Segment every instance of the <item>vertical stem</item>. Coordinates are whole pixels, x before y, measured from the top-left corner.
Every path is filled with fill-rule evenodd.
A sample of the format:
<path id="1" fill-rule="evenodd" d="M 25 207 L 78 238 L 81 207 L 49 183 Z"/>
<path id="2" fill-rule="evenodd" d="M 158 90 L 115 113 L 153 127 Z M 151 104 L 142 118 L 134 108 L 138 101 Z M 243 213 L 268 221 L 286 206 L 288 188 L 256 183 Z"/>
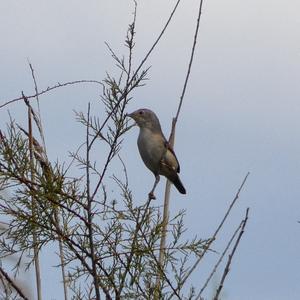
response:
<path id="1" fill-rule="evenodd" d="M 36 125 L 38 128 L 43 144 L 42 150 L 44 157 L 48 165 L 48 160 L 46 150 L 45 142 L 42 125 L 40 111 L 39 106 L 39 102 L 37 86 L 33 68 L 31 64 L 29 63 L 32 72 L 32 76 L 34 81 L 36 93 L 36 97 L 38 105 L 39 114 L 38 117 L 35 115 L 33 110 L 29 102 L 27 97 L 23 94 L 23 98 L 28 108 L 28 112 L 29 114 L 28 118 L 29 124 L 29 131 L 28 135 L 29 141 L 30 156 L 31 166 L 31 180 L 33 181 L 34 177 L 33 175 L 34 171 L 33 160 L 33 147 L 32 122 L 32 114 Z M 58 237 L 59 247 L 59 258 L 60 256 L 62 274 L 64 290 L 64 299 L 66 300 L 68 299 L 67 288 L 67 283 L 65 269 L 65 263 L 63 249 L 63 245 L 61 237 Z M 57 206 L 54 209 L 54 219 L 58 228 L 60 224 L 59 216 L 59 212 Z M 36 199 L 33 199 L 34 207 Z M 52 175 L 50 181 L 53 181 Z M 47 180 L 47 176 L 48 175 L 44 174 Z M 56 197 L 54 193 L 53 192 L 53 197 Z"/>
<path id="2" fill-rule="evenodd" d="M 88 111 L 87 120 L 88 118 L 86 137 L 86 178 L 87 200 L 87 204 L 88 224 L 89 246 L 90 246 L 91 256 L 92 269 L 93 275 L 92 273 L 94 285 L 95 288 L 96 300 L 100 300 L 99 280 L 98 278 L 96 261 L 94 244 L 93 235 L 93 218 L 92 207 L 93 197 L 91 197 L 90 190 L 90 155 L 89 157 L 90 151 L 89 132 L 90 112 L 90 102 L 88 105 Z"/>
<path id="3" fill-rule="evenodd" d="M 65 262 L 64 257 L 62 240 L 60 238 L 59 240 L 59 248 L 61 264 L 61 268 L 63 280 L 64 294 L 64 299 L 67 300 L 68 300 L 68 290 L 66 276 L 65 266 Z"/>
<path id="4" fill-rule="evenodd" d="M 245 230 L 245 227 L 247 223 L 248 219 L 249 208 L 247 208 L 246 213 L 246 215 L 243 221 L 242 220 L 242 225 L 240 231 L 231 253 L 229 254 L 227 263 L 224 270 L 222 277 L 221 282 L 220 282 L 215 295 L 213 299 L 216 300 L 220 299 L 219 298 L 219 296 L 224 284 L 224 282 L 230 270 L 230 266 L 232 262 L 232 259 L 238 247 L 243 234 Z"/>
<path id="5" fill-rule="evenodd" d="M 178 107 L 177 112 L 175 117 L 172 121 L 172 128 L 169 140 L 171 147 L 174 148 L 175 131 L 176 125 L 182 105 L 190 75 L 191 70 L 196 46 L 199 29 L 201 13 L 202 13 L 202 8 L 203 0 L 200 0 L 197 20 L 196 23 L 196 27 L 194 35 L 191 53 L 187 71 L 182 91 L 180 98 Z M 159 262 L 161 267 L 163 267 L 165 252 L 166 237 L 168 220 L 169 220 L 169 209 L 170 187 L 170 182 L 167 181 L 165 192 L 164 208 L 163 217 L 162 235 L 160 245 Z M 156 284 L 156 290 L 159 291 L 160 289 L 159 284 L 160 286 L 160 276 L 159 274 Z M 158 300 L 160 299 L 156 298 Z"/>
<path id="6" fill-rule="evenodd" d="M 159 262 L 162 267 L 164 263 L 165 252 L 166 242 L 167 231 L 167 227 L 169 219 L 169 208 L 170 196 L 170 192 L 171 184 L 169 180 L 167 180 L 165 189 L 164 202 L 163 217 L 162 230 L 162 234 L 160 243 Z"/>
<path id="7" fill-rule="evenodd" d="M 37 297 L 38 300 L 42 300 L 41 281 L 40 263 L 39 258 L 39 253 L 37 243 L 37 236 L 34 227 L 33 234 L 34 255 L 35 275 L 36 279 Z M 32 107 L 28 106 L 28 121 L 29 143 L 29 152 L 30 158 L 31 176 L 31 180 L 33 183 L 34 179 L 34 170 L 33 145 L 32 124 L 32 113 L 31 108 Z M 36 207 L 36 200 L 34 196 L 31 196 L 32 204 L 32 215 L 35 225 Z M 25 100 L 25 95 L 24 98 Z"/>
<path id="8" fill-rule="evenodd" d="M 68 300 L 68 294 L 67 279 L 65 268 L 65 262 L 63 248 L 63 244 L 61 236 L 58 237 L 59 249 L 59 255 L 61 263 L 61 269 L 63 281 L 64 295 L 64 299 L 67 300 Z M 55 208 L 54 216 L 55 218 L 55 222 L 57 223 L 58 229 L 60 225 L 60 221 L 58 213 L 58 208 Z"/>
<path id="9" fill-rule="evenodd" d="M 162 233 L 160 243 L 159 260 L 159 264 L 162 269 L 164 269 L 165 250 L 166 246 L 167 228 L 167 227 L 169 220 L 169 210 L 170 196 L 171 182 L 167 179 L 165 190 L 164 201 L 163 216 L 162 229 Z M 176 121 L 174 117 L 172 121 L 172 126 L 171 133 L 169 141 L 170 145 L 173 149 L 174 146 L 175 140 L 175 129 Z M 156 290 L 155 299 L 158 300 L 160 299 L 160 288 L 161 274 L 158 274 L 156 282 Z"/>

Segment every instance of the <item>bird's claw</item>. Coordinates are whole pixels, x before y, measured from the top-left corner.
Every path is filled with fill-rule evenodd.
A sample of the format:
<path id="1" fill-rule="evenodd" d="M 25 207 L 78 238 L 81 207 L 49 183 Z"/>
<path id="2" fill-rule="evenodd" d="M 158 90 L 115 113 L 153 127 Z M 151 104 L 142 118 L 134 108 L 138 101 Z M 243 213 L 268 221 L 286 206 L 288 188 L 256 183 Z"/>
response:
<path id="1" fill-rule="evenodd" d="M 148 195 L 149 199 L 151 200 L 155 200 L 156 198 L 153 192 L 150 192 Z"/>

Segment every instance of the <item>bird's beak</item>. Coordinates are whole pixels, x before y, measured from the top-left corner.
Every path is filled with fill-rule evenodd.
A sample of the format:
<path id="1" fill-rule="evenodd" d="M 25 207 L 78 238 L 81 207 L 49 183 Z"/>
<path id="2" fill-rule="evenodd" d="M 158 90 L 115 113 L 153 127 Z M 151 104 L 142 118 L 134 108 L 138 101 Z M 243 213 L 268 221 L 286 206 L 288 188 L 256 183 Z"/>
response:
<path id="1" fill-rule="evenodd" d="M 126 117 L 129 117 L 133 119 L 134 121 L 133 127 L 134 126 L 138 125 L 137 124 L 135 118 L 135 113 L 133 112 L 134 113 L 126 114 Z"/>
<path id="2" fill-rule="evenodd" d="M 134 119 L 134 113 L 129 113 L 131 114 L 126 114 L 126 117 L 130 117 L 130 118 Z"/>

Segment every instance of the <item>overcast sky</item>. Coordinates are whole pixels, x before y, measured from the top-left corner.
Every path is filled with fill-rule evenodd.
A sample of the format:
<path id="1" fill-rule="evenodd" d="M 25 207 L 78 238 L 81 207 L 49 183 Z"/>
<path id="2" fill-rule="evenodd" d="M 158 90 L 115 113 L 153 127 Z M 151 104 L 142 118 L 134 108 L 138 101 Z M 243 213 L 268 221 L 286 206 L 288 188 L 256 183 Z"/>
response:
<path id="1" fill-rule="evenodd" d="M 300 0 L 279 1 L 275 0 L 227 0 L 204 1 L 198 44 L 190 81 L 177 128 L 176 151 L 181 164 L 181 177 L 187 189 L 186 197 L 172 190 L 171 212 L 187 209 L 186 224 L 189 236 L 209 237 L 214 231 L 247 172 L 250 176 L 230 219 L 223 231 L 221 239 L 215 245 L 216 251 L 222 251 L 226 241 L 244 214 L 246 208 L 250 207 L 250 219 L 225 285 L 226 300 L 299 299 L 300 291 L 300 226 L 297 222 L 300 218 L 300 137 L 299 133 L 300 119 Z M 108 42 L 119 54 L 125 54 L 124 39 L 128 23 L 132 20 L 133 1 L 121 0 L 59 1 L 34 0 L 20 1 L 0 1 L 1 38 L 0 57 L 0 104 L 22 94 L 32 94 L 34 90 L 27 59 L 34 65 L 39 88 L 45 88 L 59 82 L 86 79 L 103 80 L 106 71 L 118 74 L 104 43 Z M 194 30 L 198 1 L 186 0 L 181 3 L 167 32 L 146 65 L 152 66 L 146 86 L 134 92 L 129 111 L 145 106 L 154 110 L 161 120 L 165 134 L 169 135 L 171 120 L 175 114 L 186 71 Z M 104 119 L 104 110 L 99 101 L 100 86 L 85 84 L 59 89 L 41 98 L 41 106 L 49 155 L 53 161 L 67 159 L 68 150 L 75 150 L 84 138 L 83 132 L 75 121 L 73 109 L 86 111 L 88 101 L 93 104 L 94 112 Z M 139 1 L 136 28 L 137 35 L 134 61 L 136 65 L 149 49 L 167 19 L 175 1 Z M 143 199 L 153 184 L 153 176 L 144 166 L 140 159 L 136 145 L 138 131 L 135 127 L 128 133 L 124 143 L 124 156 L 137 203 Z M 18 120 L 25 120 L 24 106 L 19 103 L 10 107 L 12 115 Z M 193 279 L 193 284 L 201 286 L 207 274 L 200 269 Z M 46 300 L 61 299 L 57 291 L 44 285 L 47 295 Z M 0 114 L 1 128 L 8 119 L 7 109 L 1 109 Z M 157 189 L 158 201 L 162 201 L 164 182 Z M 53 266 L 56 262 L 55 258 L 49 258 Z M 213 260 L 218 257 L 214 254 L 209 254 Z"/>

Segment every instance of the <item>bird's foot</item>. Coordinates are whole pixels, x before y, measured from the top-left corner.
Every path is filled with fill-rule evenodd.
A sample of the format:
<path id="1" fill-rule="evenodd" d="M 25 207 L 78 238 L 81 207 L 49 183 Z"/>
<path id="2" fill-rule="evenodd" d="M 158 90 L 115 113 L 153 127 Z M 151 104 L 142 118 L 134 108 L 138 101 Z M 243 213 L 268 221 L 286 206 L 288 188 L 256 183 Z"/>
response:
<path id="1" fill-rule="evenodd" d="M 153 192 L 151 192 L 148 194 L 149 200 L 155 200 L 156 198 Z"/>

